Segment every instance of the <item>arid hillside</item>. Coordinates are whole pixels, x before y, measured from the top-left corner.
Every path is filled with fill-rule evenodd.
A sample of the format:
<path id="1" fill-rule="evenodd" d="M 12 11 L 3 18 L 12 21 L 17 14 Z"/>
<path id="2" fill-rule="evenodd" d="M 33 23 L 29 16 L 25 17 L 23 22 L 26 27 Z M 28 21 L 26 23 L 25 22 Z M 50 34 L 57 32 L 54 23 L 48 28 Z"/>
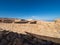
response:
<path id="1" fill-rule="evenodd" d="M 46 22 L 46 21 L 38 21 L 38 19 L 35 24 L 35 20 L 29 20 L 29 21 L 26 21 L 26 20 L 12 20 L 13 21 L 13 23 L 9 23 L 11 19 L 9 20 L 9 22 L 8 21 L 6 21 L 6 19 L 5 19 L 5 22 L 2 21 L 2 22 L 0 22 L 0 29 L 3 29 L 3 30 L 9 30 L 14 32 L 18 32 L 18 33 L 25 33 L 25 32 L 30 32 L 30 33 L 38 34 L 38 35 L 49 36 L 50 37 L 60 38 L 59 34 L 60 35 L 60 20 L 56 20 L 52 22 Z M 7 24 L 6 22 L 8 22 Z M 1 19 L 2 20 L 2 19 Z"/>

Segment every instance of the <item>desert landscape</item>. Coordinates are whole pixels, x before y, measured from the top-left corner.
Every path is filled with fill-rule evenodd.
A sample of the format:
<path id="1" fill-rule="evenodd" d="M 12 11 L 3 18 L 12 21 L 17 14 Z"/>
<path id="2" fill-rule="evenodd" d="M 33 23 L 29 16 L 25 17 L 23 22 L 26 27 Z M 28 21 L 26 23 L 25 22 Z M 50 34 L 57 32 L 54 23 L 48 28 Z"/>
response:
<path id="1" fill-rule="evenodd" d="M 60 0 L 0 0 L 0 45 L 60 45 Z"/>
<path id="2" fill-rule="evenodd" d="M 9 18 L 0 18 L 0 30 L 3 31 L 3 30 L 16 32 L 19 33 L 26 34 L 26 32 L 38 35 L 41 35 L 39 36 L 41 37 L 37 36 L 37 37 L 45 40 L 49 40 L 56 43 L 60 43 L 60 35 L 59 37 L 60 33 L 60 19 L 57 19 L 51 22 L 39 20 L 27 20 L 23 19 Z"/>

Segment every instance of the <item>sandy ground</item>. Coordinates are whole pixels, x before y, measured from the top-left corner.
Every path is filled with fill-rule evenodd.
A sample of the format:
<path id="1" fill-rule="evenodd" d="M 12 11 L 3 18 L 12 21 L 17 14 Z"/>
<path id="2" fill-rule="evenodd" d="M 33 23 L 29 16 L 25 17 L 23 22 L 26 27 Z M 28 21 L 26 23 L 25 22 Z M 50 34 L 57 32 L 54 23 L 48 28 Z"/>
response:
<path id="1" fill-rule="evenodd" d="M 51 22 L 41 21 L 37 21 L 37 24 L 22 24 L 10 23 L 0 23 L 0 28 L 6 30 L 15 31 L 13 32 L 23 33 L 28 32 L 40 35 L 48 36 L 53 37 L 60 38 L 59 34 L 60 36 L 60 22 L 58 21 Z"/>

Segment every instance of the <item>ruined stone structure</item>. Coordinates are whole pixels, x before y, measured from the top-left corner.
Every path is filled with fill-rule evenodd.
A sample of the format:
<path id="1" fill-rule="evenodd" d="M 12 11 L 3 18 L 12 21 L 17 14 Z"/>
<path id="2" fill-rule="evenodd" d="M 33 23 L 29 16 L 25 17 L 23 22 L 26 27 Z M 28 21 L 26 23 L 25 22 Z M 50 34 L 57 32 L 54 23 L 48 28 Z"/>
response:
<path id="1" fill-rule="evenodd" d="M 53 21 L 55 22 L 49 22 L 37 20 L 28 20 L 22 19 L 8 18 L 0 18 L 0 29 L 12 31 L 20 33 L 24 33 L 25 35 L 25 32 L 29 32 L 35 34 L 46 36 L 48 37 L 58 38 L 58 40 L 55 40 L 54 38 L 53 42 L 55 42 L 60 43 L 59 39 L 60 41 L 60 21 L 58 20 Z M 52 40 L 53 39 L 51 39 L 51 40 Z M 50 39 L 50 38 L 49 38 L 49 39 Z"/>

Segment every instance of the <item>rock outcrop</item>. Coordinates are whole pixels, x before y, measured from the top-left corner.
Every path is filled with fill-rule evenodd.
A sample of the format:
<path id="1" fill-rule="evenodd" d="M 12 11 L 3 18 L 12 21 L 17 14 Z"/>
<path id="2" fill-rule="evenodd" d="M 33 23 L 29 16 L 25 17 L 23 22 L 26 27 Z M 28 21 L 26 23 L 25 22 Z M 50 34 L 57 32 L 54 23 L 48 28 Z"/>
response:
<path id="1" fill-rule="evenodd" d="M 52 42 L 53 41 L 49 41 L 41 39 L 29 34 L 20 34 L 22 33 L 19 34 L 15 32 L 12 32 L 4 30 L 5 31 L 0 31 L 0 45 L 60 45 L 60 44 Z"/>

